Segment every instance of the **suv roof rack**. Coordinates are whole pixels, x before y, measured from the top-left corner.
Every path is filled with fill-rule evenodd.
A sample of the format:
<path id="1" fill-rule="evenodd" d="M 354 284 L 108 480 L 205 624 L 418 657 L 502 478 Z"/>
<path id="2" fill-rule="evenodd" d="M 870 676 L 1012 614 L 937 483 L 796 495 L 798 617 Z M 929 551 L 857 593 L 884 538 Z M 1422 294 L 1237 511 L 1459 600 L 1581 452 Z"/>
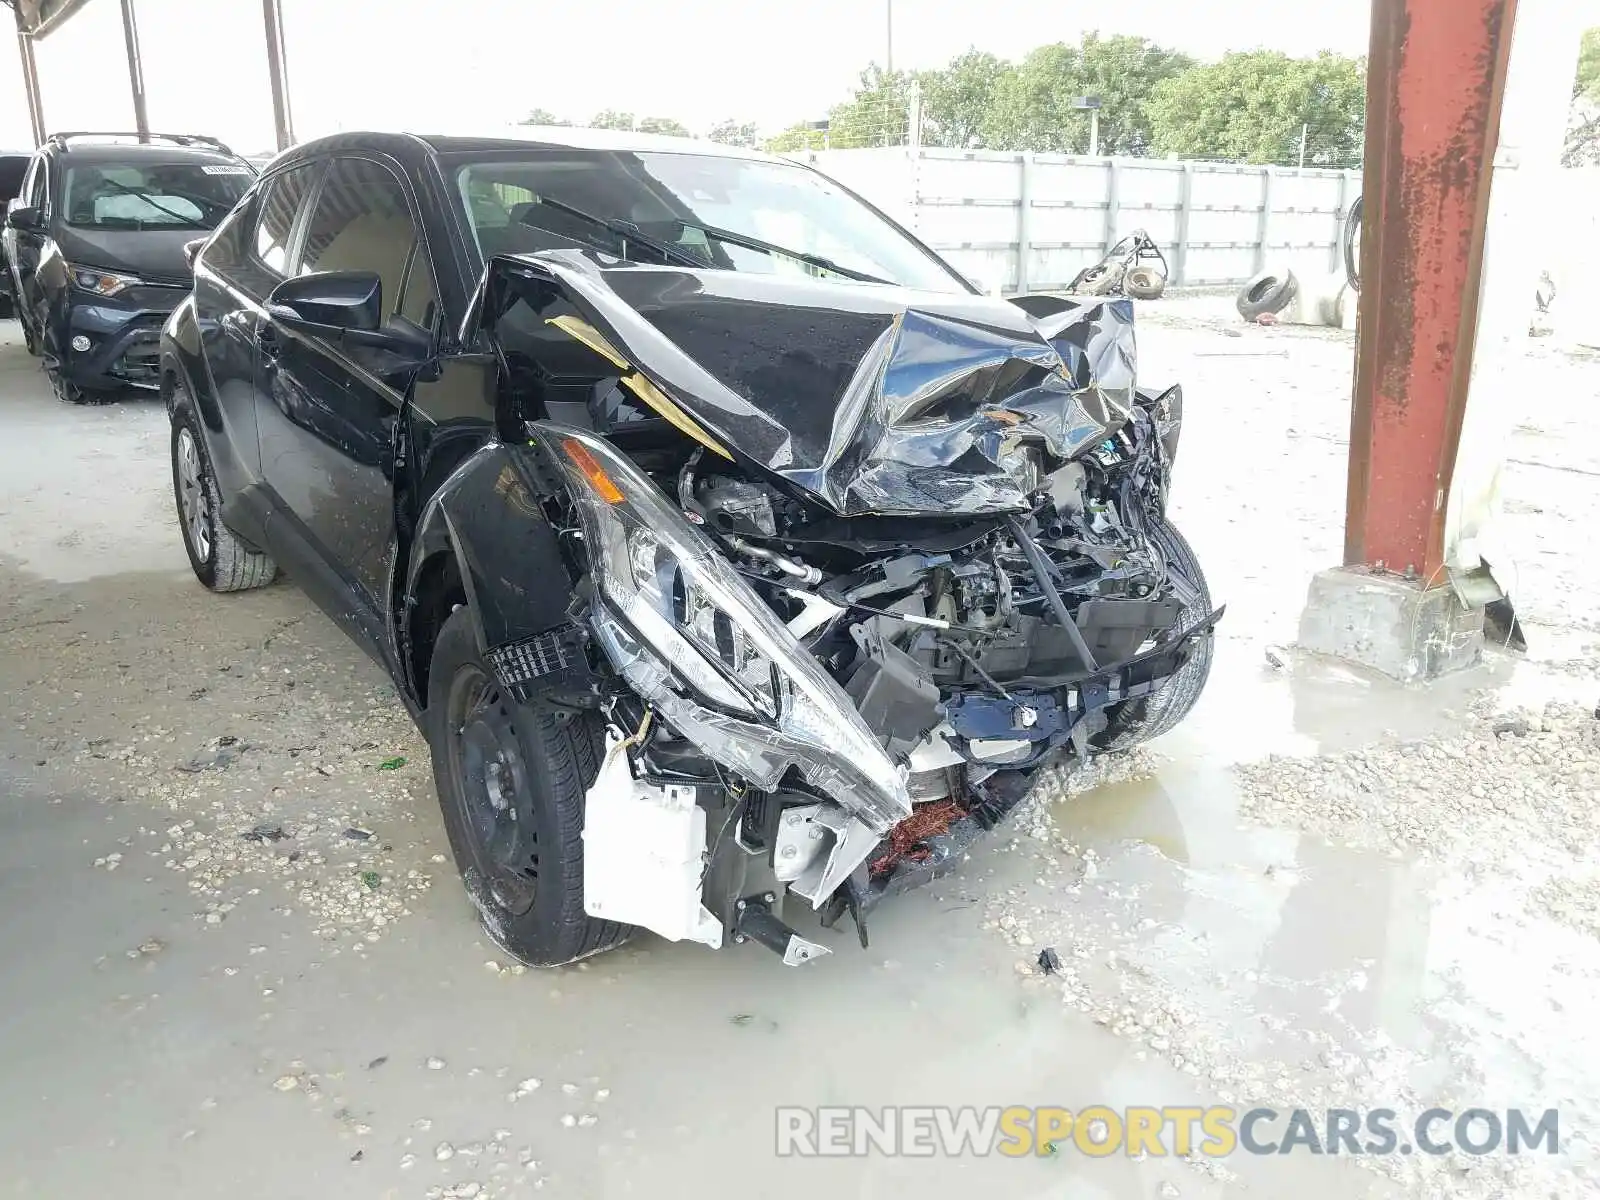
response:
<path id="1" fill-rule="evenodd" d="M 123 132 L 117 131 L 66 131 L 50 134 L 45 142 L 65 149 L 68 141 L 74 139 L 132 139 L 142 144 L 146 144 L 152 141 L 162 141 L 185 147 L 208 148 L 233 157 L 235 153 L 224 143 L 215 138 L 203 135 L 185 134 Z"/>

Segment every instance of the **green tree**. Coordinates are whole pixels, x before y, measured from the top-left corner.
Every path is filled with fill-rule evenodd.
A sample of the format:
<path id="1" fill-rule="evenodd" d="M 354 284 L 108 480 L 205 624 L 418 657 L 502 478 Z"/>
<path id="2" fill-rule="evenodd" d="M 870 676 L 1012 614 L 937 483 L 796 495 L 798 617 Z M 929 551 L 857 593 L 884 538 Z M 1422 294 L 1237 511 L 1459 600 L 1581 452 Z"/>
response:
<path id="1" fill-rule="evenodd" d="M 571 126 L 571 121 L 558 117 L 548 110 L 541 108 L 535 108 L 524 118 L 518 123 L 522 125 L 549 126 Z"/>
<path id="2" fill-rule="evenodd" d="M 640 132 L 687 138 L 692 136 L 690 130 L 680 122 L 672 118 L 654 117 L 645 117 L 639 120 L 637 128 Z"/>
<path id="3" fill-rule="evenodd" d="M 618 130 L 631 130 L 635 128 L 635 119 L 632 113 L 613 110 L 604 110 L 595 115 L 588 124 L 590 128 Z"/>
<path id="4" fill-rule="evenodd" d="M 910 74 L 900 72 L 887 72 L 874 62 L 863 71 L 852 99 L 831 108 L 829 117 L 828 145 L 832 148 L 851 148 L 905 144 L 908 132 Z"/>
<path id="5" fill-rule="evenodd" d="M 1583 32 L 1580 47 L 1580 54 L 1577 74 L 1574 85 L 1574 94 L 1587 96 L 1592 99 L 1600 100 L 1600 28 L 1593 28 Z"/>
<path id="6" fill-rule="evenodd" d="M 1181 157 L 1257 163 L 1296 163 L 1303 127 L 1308 148 L 1307 164 L 1336 166 L 1360 163 L 1363 143 L 1366 70 L 1364 60 L 1323 52 L 1311 59 L 1295 59 L 1276 51 L 1231 52 L 1215 63 L 1197 66 L 1162 83 L 1149 106 L 1155 150 Z"/>
<path id="7" fill-rule="evenodd" d="M 789 153 L 801 150 L 819 150 L 830 144 L 824 131 L 812 128 L 805 123 L 798 123 L 783 131 L 765 140 L 763 148 L 770 153 Z"/>
<path id="8" fill-rule="evenodd" d="M 1564 165 L 1573 166 L 1600 162 L 1600 27 L 1583 32 L 1562 160 Z"/>
<path id="9" fill-rule="evenodd" d="M 1000 75 L 982 132 L 983 144 L 996 149 L 1083 153 L 1088 151 L 1090 115 L 1074 106 L 1080 96 L 1100 98 L 1100 152 L 1123 155 L 1148 153 L 1152 140 L 1151 102 L 1159 86 L 1191 69 L 1192 59 L 1142 38 L 1120 35 L 1105 38 L 1091 31 L 1076 45 L 1058 43 L 1036 48 L 1014 69 Z"/>
<path id="10" fill-rule="evenodd" d="M 708 134 L 709 140 L 728 145 L 752 148 L 758 144 L 757 125 L 753 122 L 739 122 L 732 119 L 728 119 L 717 123 Z"/>
<path id="11" fill-rule="evenodd" d="M 956 148 L 976 148 L 984 145 L 983 132 L 999 85 L 1014 69 L 1011 64 L 991 54 L 973 48 L 959 56 L 943 69 L 919 72 L 915 77 L 921 93 L 923 121 L 922 138 L 926 145 Z"/>

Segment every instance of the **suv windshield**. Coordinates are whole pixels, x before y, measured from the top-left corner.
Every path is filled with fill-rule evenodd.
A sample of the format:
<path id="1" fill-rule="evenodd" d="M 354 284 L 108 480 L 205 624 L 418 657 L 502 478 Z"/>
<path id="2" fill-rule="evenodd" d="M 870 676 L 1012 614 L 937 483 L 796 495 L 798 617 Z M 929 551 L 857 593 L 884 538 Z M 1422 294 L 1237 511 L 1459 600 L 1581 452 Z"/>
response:
<path id="1" fill-rule="evenodd" d="M 227 163 L 145 162 L 126 164 L 104 163 L 69 165 L 65 174 L 65 218 L 68 225 L 93 228 L 148 229 L 162 228 L 208 230 L 216 226 L 248 188 L 254 177 L 247 166 Z"/>
<path id="2" fill-rule="evenodd" d="M 893 283 L 914 288 L 949 292 L 966 290 L 961 281 L 931 255 L 838 185 L 799 165 L 695 153 L 563 150 L 531 153 L 517 159 L 475 160 L 457 170 L 457 182 L 483 257 L 586 245 L 639 261 L 693 263 L 715 269 L 806 275 Z"/>

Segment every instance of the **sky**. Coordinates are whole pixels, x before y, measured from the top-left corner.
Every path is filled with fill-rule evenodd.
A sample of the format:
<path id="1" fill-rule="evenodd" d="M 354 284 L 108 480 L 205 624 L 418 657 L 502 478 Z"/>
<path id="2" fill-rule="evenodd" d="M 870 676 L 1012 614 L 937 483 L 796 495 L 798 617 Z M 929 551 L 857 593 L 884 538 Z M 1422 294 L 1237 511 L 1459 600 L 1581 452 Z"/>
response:
<path id="1" fill-rule="evenodd" d="M 606 108 L 676 118 L 701 133 L 723 118 L 755 121 L 767 132 L 820 116 L 846 96 L 864 65 L 885 59 L 889 3 L 893 6 L 894 65 L 904 68 L 936 68 L 971 46 L 1015 59 L 1037 45 L 1078 38 L 1085 30 L 1143 35 L 1203 58 L 1260 46 L 1306 55 L 1325 48 L 1349 54 L 1366 53 L 1370 0 L 1323 0 L 1307 5 L 1265 0 L 1121 0 L 1103 5 L 1044 0 L 657 0 L 592 0 L 570 5 L 530 0 L 282 0 L 295 131 L 303 139 L 339 129 L 382 128 L 433 132 L 492 128 L 516 121 L 537 106 L 581 121 Z M 244 152 L 272 149 L 272 113 L 258 0 L 135 0 L 152 129 L 217 135 Z M 128 128 L 133 123 L 117 0 L 95 0 L 37 47 L 47 129 Z M 25 147 L 31 142 L 16 52 L 8 38 L 0 56 L 0 146 Z"/>

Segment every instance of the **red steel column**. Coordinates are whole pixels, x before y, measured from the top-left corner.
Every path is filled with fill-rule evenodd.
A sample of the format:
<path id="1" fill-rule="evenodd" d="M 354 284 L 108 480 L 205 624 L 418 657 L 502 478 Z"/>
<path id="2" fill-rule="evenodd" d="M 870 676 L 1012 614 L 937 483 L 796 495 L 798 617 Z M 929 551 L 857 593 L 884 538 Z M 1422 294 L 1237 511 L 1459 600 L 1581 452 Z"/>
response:
<path id="1" fill-rule="evenodd" d="M 1516 0 L 1373 0 L 1367 92 L 1360 308 L 1350 442 L 1345 562 L 1418 577 L 1428 586 L 1443 582 L 1445 512 L 1470 376 L 1492 160 L 1495 151 Z"/>

